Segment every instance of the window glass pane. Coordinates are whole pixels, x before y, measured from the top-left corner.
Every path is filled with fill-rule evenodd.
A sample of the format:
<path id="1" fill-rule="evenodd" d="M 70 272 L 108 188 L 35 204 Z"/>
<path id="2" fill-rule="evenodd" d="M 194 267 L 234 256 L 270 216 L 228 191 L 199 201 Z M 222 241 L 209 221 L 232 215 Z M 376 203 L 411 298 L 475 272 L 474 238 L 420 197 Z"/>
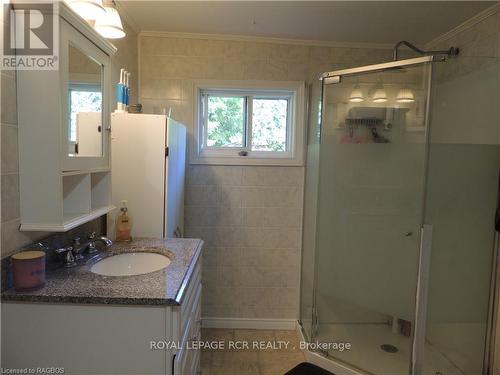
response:
<path id="1" fill-rule="evenodd" d="M 252 151 L 267 151 L 282 152 L 286 151 L 287 127 L 288 99 L 256 98 L 253 100 L 252 129 Z"/>
<path id="2" fill-rule="evenodd" d="M 207 147 L 244 147 L 245 121 L 245 97 L 239 97 L 215 96 L 209 95 L 208 100 L 207 142 Z"/>
<path id="3" fill-rule="evenodd" d="M 70 140 L 74 142 L 76 141 L 76 117 L 77 113 L 84 112 L 101 112 L 102 100 L 102 95 L 100 91 L 90 91 L 70 90 Z"/>

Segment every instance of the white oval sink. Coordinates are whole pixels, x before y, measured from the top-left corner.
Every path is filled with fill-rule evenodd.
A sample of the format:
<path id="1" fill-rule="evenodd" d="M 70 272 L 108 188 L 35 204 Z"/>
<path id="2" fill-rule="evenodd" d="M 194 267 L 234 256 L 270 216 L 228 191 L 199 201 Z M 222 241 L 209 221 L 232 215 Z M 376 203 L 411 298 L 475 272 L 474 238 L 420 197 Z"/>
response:
<path id="1" fill-rule="evenodd" d="M 128 276 L 144 274 L 157 271 L 165 268 L 172 262 L 169 258 L 161 254 L 144 252 L 138 252 L 136 253 L 130 253 L 120 254 L 105 258 L 94 264 L 91 268 L 91 272 L 101 275 L 108 276 Z"/>

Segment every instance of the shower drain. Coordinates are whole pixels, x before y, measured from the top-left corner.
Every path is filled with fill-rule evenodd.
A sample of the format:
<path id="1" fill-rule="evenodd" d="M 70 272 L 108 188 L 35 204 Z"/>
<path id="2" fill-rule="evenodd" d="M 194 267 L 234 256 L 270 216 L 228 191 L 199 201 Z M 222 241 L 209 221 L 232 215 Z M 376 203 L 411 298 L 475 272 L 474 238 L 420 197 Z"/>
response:
<path id="1" fill-rule="evenodd" d="M 383 344 L 380 346 L 383 351 L 390 353 L 394 353 L 398 352 L 398 348 L 395 346 L 388 344 Z"/>

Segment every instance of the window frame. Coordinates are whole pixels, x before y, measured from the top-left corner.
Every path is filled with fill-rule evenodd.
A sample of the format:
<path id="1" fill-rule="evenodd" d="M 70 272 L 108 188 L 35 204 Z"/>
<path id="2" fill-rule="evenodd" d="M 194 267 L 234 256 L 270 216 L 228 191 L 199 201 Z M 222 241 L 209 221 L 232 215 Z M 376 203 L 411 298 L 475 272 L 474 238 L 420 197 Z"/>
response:
<path id="1" fill-rule="evenodd" d="M 195 164 L 259 165 L 303 165 L 304 161 L 305 117 L 305 82 L 233 81 L 220 81 L 204 80 L 194 82 L 194 116 L 193 120 L 194 126 L 194 145 L 190 149 L 190 163 Z M 207 146 L 208 133 L 207 129 L 208 99 L 209 95 L 226 96 L 240 96 L 245 98 L 243 138 L 243 147 L 223 147 Z M 286 151 L 275 151 L 251 150 L 253 100 L 263 98 L 287 99 Z M 242 150 L 248 154 L 244 156 L 239 155 Z"/>

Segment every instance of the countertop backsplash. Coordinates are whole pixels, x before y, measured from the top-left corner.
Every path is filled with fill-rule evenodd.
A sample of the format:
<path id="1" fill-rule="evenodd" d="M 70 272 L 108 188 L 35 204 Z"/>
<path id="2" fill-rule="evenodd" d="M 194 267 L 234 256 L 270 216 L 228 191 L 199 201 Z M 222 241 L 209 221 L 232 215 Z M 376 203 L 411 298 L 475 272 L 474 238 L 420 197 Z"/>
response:
<path id="1" fill-rule="evenodd" d="M 47 246 L 50 250 L 46 256 L 46 260 L 47 264 L 58 262 L 57 255 L 54 250 L 65 246 L 72 245 L 72 242 L 75 237 L 80 237 L 83 243 L 92 232 L 94 232 L 98 235 L 106 235 L 106 217 L 105 215 L 66 232 L 62 233 L 55 233 L 37 242 L 40 242 Z M 1 258 L 1 291 L 4 291 L 12 286 L 12 276 L 10 270 L 10 255 Z M 30 248 L 34 244 L 32 244 L 21 247 L 18 251 Z"/>

